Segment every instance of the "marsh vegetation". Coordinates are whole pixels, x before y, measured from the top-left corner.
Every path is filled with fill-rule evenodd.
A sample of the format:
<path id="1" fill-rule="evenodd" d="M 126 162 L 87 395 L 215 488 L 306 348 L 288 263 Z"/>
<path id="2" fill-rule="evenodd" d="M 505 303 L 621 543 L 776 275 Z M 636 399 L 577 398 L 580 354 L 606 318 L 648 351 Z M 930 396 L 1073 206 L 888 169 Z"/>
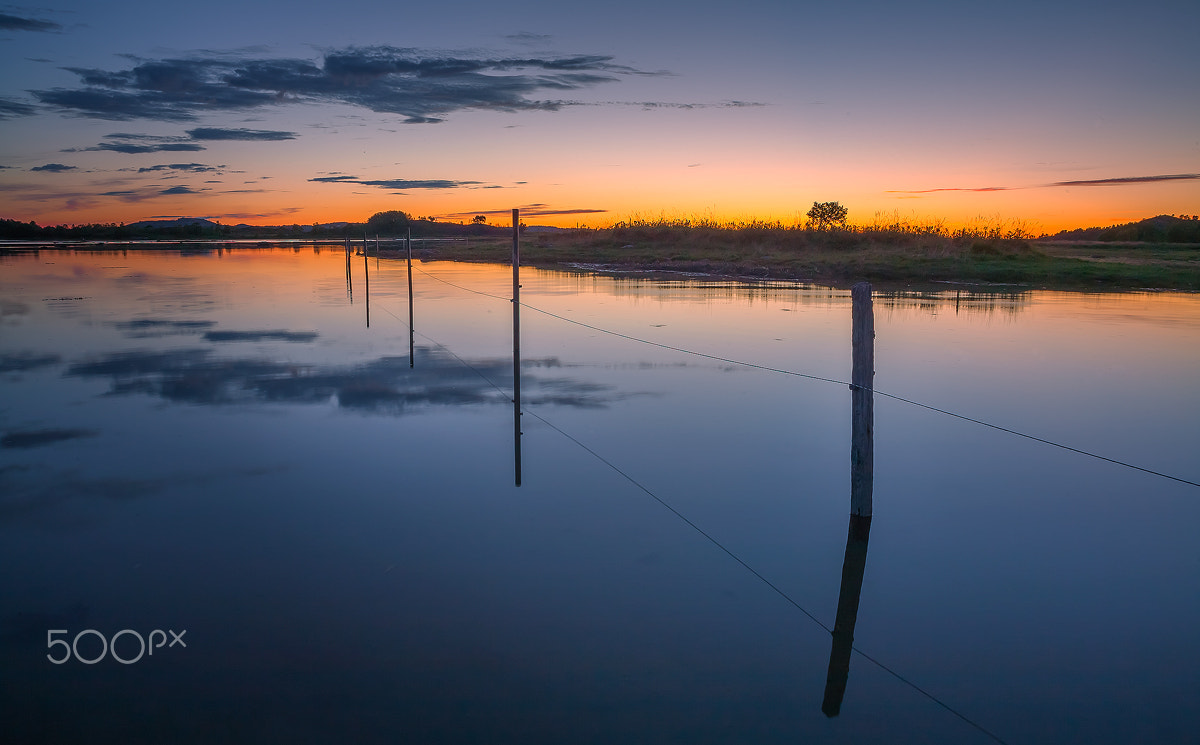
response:
<path id="1" fill-rule="evenodd" d="M 813 227 L 760 221 L 724 222 L 702 219 L 631 219 L 606 228 L 527 233 L 522 241 L 522 261 L 537 266 L 577 264 L 617 271 L 654 270 L 802 280 L 841 286 L 861 280 L 886 283 L 953 282 L 1013 284 L 1062 289 L 1157 288 L 1187 290 L 1200 289 L 1200 244 L 1123 243 L 1035 238 L 1022 223 L 986 219 L 954 230 L 942 224 L 879 219 L 863 225 Z M 510 251 L 508 238 L 479 237 L 466 243 L 448 244 L 426 252 L 426 257 L 475 261 L 506 261 Z"/>

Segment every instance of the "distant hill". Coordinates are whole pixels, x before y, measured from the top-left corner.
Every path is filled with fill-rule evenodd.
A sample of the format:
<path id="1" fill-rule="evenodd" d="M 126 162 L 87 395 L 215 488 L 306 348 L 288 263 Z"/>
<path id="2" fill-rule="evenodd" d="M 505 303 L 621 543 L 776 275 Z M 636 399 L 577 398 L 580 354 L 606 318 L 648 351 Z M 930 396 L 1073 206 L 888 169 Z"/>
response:
<path id="1" fill-rule="evenodd" d="M 1048 237 L 1053 240 L 1086 240 L 1110 242 L 1115 241 L 1130 241 L 1172 243 L 1200 243 L 1200 216 L 1180 216 L 1161 215 L 1136 222 L 1113 226 L 1084 228 L 1065 231 Z"/>
<path id="2" fill-rule="evenodd" d="M 136 229 L 141 229 L 146 228 L 150 229 L 183 228 L 198 227 L 202 229 L 215 229 L 219 227 L 218 223 L 202 218 L 178 218 L 170 220 L 147 220 L 127 224 L 126 227 Z"/>

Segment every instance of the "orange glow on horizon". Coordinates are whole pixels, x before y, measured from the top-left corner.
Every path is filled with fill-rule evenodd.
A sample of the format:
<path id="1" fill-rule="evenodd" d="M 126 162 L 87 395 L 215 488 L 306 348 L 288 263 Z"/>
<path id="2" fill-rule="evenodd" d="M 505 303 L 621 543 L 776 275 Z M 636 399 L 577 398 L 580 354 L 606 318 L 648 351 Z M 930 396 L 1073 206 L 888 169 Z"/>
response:
<path id="1" fill-rule="evenodd" d="M 805 189 L 809 194 L 749 191 L 734 195 L 723 208 L 715 192 L 706 200 L 695 192 L 662 202 L 661 194 L 675 195 L 669 188 L 659 192 L 659 200 L 584 180 L 589 188 L 577 190 L 555 185 L 543 191 L 527 186 L 484 198 L 452 189 L 442 193 L 396 196 L 325 184 L 308 185 L 288 194 L 288 202 L 281 202 L 278 192 L 213 196 L 163 197 L 134 202 L 94 199 L 33 206 L 12 204 L 2 217 L 46 226 L 123 223 L 179 217 L 202 217 L 227 225 L 275 226 L 365 222 L 373 213 L 397 209 L 415 217 L 433 216 L 444 222 L 470 222 L 472 215 L 484 214 L 491 225 L 506 225 L 511 208 L 522 208 L 522 222 L 528 225 L 601 228 L 632 219 L 703 222 L 722 225 L 762 222 L 792 226 L 803 223 L 813 201 L 839 201 L 849 209 L 849 223 L 860 226 L 898 221 L 914 225 L 941 225 L 950 230 L 983 222 L 1021 225 L 1034 236 L 1072 229 L 1123 224 L 1161 215 L 1200 214 L 1200 189 L 1195 181 L 1146 185 L 1029 189 L 978 193 L 966 192 L 878 194 L 866 193 L 839 195 L 836 190 Z"/>

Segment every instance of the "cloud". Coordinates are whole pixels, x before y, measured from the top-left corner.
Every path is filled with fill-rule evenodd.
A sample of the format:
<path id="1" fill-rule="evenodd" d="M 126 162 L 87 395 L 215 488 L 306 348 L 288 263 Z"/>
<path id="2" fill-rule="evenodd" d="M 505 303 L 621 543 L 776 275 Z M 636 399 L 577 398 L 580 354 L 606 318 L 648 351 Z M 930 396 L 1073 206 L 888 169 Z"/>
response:
<path id="1" fill-rule="evenodd" d="M 522 215 L 537 216 L 582 214 L 603 213 L 609 211 L 606 209 L 598 209 L 579 208 L 575 209 L 545 210 L 538 209 L 524 210 L 520 211 Z"/>
<path id="2" fill-rule="evenodd" d="M 156 186 L 147 188 L 127 190 L 119 190 L 100 193 L 96 196 L 116 198 L 121 201 L 131 203 L 137 203 L 165 196 L 192 195 L 197 195 L 202 193 L 185 186 L 177 186 L 164 189 Z"/>
<path id="3" fill-rule="evenodd" d="M 336 183 L 346 183 L 371 186 L 392 190 L 417 189 L 449 189 L 479 185 L 484 182 L 472 181 L 459 181 L 440 179 L 412 180 L 406 179 L 374 180 L 364 180 L 355 176 L 341 175 L 311 178 L 309 182 Z"/>
<path id="4" fill-rule="evenodd" d="M 582 208 L 560 209 L 545 209 L 546 205 L 526 205 L 520 208 L 521 218 L 530 217 L 561 215 L 605 213 L 607 209 Z M 438 216 L 444 219 L 464 218 L 482 214 L 487 215 L 511 215 L 511 209 L 496 209 L 494 210 L 480 210 L 463 212 L 449 213 Z"/>
<path id="5" fill-rule="evenodd" d="M 1168 175 L 1114 178 L 1093 180 L 1081 180 L 1057 182 L 1048 186 L 1062 186 L 1066 187 L 1077 186 L 1107 186 L 1185 180 L 1200 180 L 1200 174 L 1174 174 Z"/>
<path id="6" fill-rule="evenodd" d="M 0 120 L 32 115 L 36 110 L 33 106 L 7 98 L 0 98 Z"/>
<path id="7" fill-rule="evenodd" d="M 107 141 L 92 147 L 66 149 L 60 152 L 75 152 L 108 151 L 130 154 L 141 154 L 158 152 L 201 151 L 206 150 L 204 146 L 190 142 L 187 138 L 123 133 L 115 133 L 104 136 Z"/>
<path id="8" fill-rule="evenodd" d="M 103 143 L 97 146 L 83 149 L 87 151 L 110 151 L 128 154 L 138 154 L 162 152 L 203 151 L 205 147 L 189 143 L 167 143 L 155 145 L 138 145 L 130 143 Z"/>
<path id="9" fill-rule="evenodd" d="M 125 202 L 137 203 L 160 195 L 158 192 L 151 193 L 146 191 L 125 190 L 102 192 L 96 196 L 113 197 Z"/>
<path id="10" fill-rule="evenodd" d="M 83 87 L 31 91 L 42 104 L 82 117 L 115 120 L 191 121 L 207 113 L 300 103 L 341 104 L 402 116 L 407 123 L 439 122 L 448 114 L 467 109 L 499 111 L 556 110 L 573 102 L 546 100 L 537 95 L 544 91 L 564 92 L 586 89 L 630 75 L 663 75 L 615 63 L 611 56 L 595 55 L 528 57 L 490 57 L 452 54 L 386 46 L 374 46 L 327 51 L 319 65 L 309 60 L 282 58 L 241 58 L 234 55 L 215 55 L 190 59 L 139 60 L 130 69 L 114 71 L 86 68 L 65 68 L 79 77 Z"/>
<path id="11" fill-rule="evenodd" d="M 257 130 L 234 128 L 197 128 L 186 131 L 193 140 L 224 140 L 247 141 L 275 141 L 296 139 L 295 133 L 282 131 Z"/>
<path id="12" fill-rule="evenodd" d="M 91 147 L 66 149 L 60 152 L 81 152 L 108 151 L 126 154 L 143 154 L 161 152 L 184 152 L 203 151 L 208 149 L 195 141 L 278 141 L 295 139 L 295 133 L 283 131 L 246 129 L 242 128 L 217 128 L 209 127 L 186 130 L 187 137 L 178 137 L 117 133 L 104 136 L 107 141 Z"/>
<path id="13" fill-rule="evenodd" d="M 0 13 L 0 30 L 19 30 L 41 32 L 49 32 L 58 31 L 62 28 L 60 24 L 52 22 L 18 17 L 7 14 Z"/>
<path id="14" fill-rule="evenodd" d="M 552 37 L 550 35 L 525 32 L 519 32 L 504 36 L 505 39 L 513 43 L 525 46 L 544 46 L 550 43 Z"/>
<path id="15" fill-rule="evenodd" d="M 942 192 L 990 192 L 1029 189 L 1068 187 L 1119 186 L 1186 180 L 1200 180 L 1200 174 L 1170 174 L 1164 175 L 1109 178 L 1103 179 L 1062 181 L 1045 184 L 1026 186 L 998 186 L 969 188 L 949 187 L 918 190 L 892 190 L 885 193 L 904 194 L 922 194 Z"/>
<path id="16" fill-rule="evenodd" d="M 220 168 L 205 165 L 197 163 L 175 164 L 162 164 L 149 167 L 145 167 L 139 168 L 137 172 L 141 173 L 163 171 L 179 171 L 200 173 L 209 172 L 213 172 L 221 170 Z"/>
<path id="17" fill-rule="evenodd" d="M 756 108 L 765 107 L 770 104 L 759 102 L 735 101 L 727 101 L 715 103 L 693 102 L 619 101 L 605 101 L 593 103 L 575 105 L 602 106 L 623 106 L 640 107 L 645 110 L 662 109 L 682 109 L 687 110 L 721 108 Z"/>
<path id="18" fill-rule="evenodd" d="M 1038 188 L 1036 187 L 1000 187 L 963 188 L 948 187 L 919 190 L 890 190 L 885 193 L 910 194 L 921 194 L 943 192 L 982 192 L 1005 191 L 1017 188 Z"/>
<path id="19" fill-rule="evenodd" d="M 57 163 L 50 163 L 29 169 L 32 172 L 60 172 L 76 170 L 78 169 L 74 166 L 70 166 Z"/>
<path id="20" fill-rule="evenodd" d="M 237 219 L 241 220 L 250 219 L 263 219 L 289 215 L 303 211 L 303 207 L 287 207 L 271 211 L 255 213 L 226 213 L 206 216 L 210 219 Z"/>

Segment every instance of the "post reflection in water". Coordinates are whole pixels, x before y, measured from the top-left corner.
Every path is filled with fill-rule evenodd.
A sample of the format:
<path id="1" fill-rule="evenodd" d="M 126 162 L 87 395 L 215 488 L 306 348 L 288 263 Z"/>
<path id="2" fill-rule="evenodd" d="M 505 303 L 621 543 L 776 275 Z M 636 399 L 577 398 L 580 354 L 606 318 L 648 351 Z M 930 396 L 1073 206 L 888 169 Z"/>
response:
<path id="1" fill-rule="evenodd" d="M 346 238 L 345 247 L 345 265 L 347 296 L 351 304 L 353 304 L 352 275 L 351 270 L 351 243 L 349 238 Z"/>
<path id="2" fill-rule="evenodd" d="M 872 512 L 873 486 L 873 315 L 870 283 L 858 283 L 852 289 L 853 332 L 851 487 L 851 511 L 836 618 L 832 634 L 832 646 L 822 710 L 828 718 L 839 715 L 848 680 L 850 659 L 853 649 L 853 633 L 856 622 L 864 574 Z"/>
<path id="3" fill-rule="evenodd" d="M 369 260 L 368 241 L 364 236 L 363 249 L 364 265 L 365 302 L 366 316 L 366 327 L 370 329 L 370 303 L 369 280 Z"/>
<path id="4" fill-rule="evenodd" d="M 410 368 L 414 367 L 414 337 L 415 333 L 414 318 L 414 305 L 412 271 L 412 250 L 411 245 L 412 241 L 411 232 L 411 228 L 408 228 L 405 242 L 407 255 L 408 293 L 409 319 L 409 354 Z"/>

